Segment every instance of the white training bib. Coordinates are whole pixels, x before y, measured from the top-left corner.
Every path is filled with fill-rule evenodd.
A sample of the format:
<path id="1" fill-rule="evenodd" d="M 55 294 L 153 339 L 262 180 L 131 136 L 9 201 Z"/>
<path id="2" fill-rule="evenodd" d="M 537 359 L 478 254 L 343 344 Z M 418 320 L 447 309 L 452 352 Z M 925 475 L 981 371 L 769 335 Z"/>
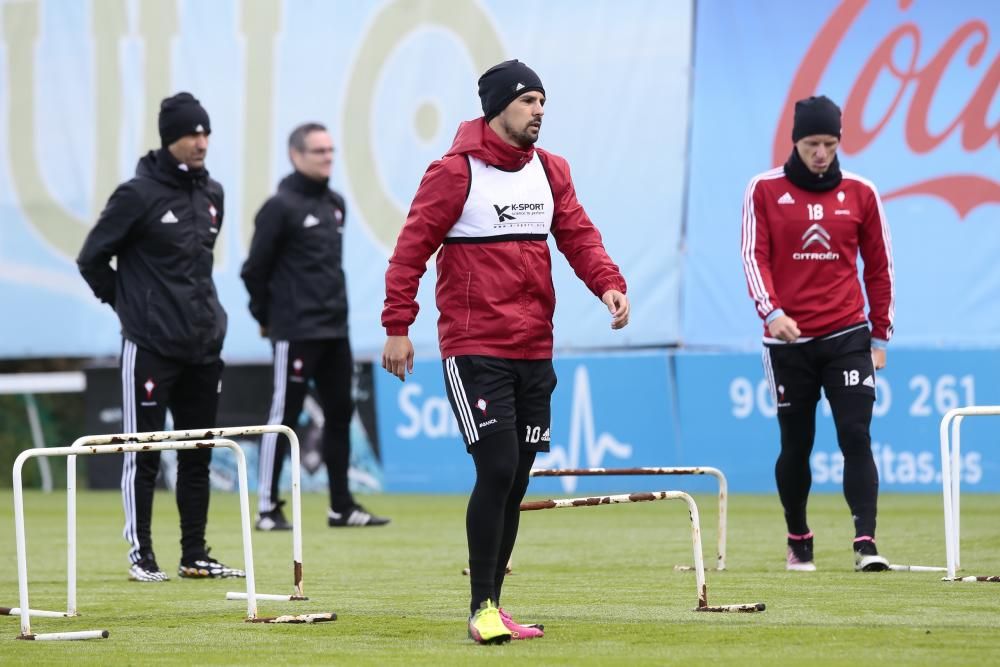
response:
<path id="1" fill-rule="evenodd" d="M 536 152 L 530 161 L 519 171 L 506 171 L 489 165 L 478 158 L 467 156 L 470 168 L 470 189 L 461 216 L 446 236 L 446 242 L 482 242 L 544 238 L 550 231 L 554 207 L 552 191 L 540 158 Z"/>

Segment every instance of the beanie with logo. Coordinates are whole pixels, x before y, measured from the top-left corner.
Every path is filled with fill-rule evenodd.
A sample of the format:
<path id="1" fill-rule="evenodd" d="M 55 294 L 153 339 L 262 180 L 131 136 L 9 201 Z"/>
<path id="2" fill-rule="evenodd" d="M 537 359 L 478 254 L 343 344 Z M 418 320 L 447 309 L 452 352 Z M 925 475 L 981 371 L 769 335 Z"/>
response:
<path id="1" fill-rule="evenodd" d="M 485 118 L 488 122 L 501 113 L 515 98 L 527 92 L 534 91 L 545 93 L 541 80 L 533 70 L 523 63 L 515 59 L 505 61 L 490 68 L 481 76 L 478 82 L 478 89 Z"/>
<path id="2" fill-rule="evenodd" d="M 201 133 L 208 135 L 211 131 L 210 120 L 207 112 L 201 105 L 198 99 L 186 92 L 181 92 L 162 100 L 158 120 L 159 132 L 162 145 L 165 148 L 184 136 Z"/>

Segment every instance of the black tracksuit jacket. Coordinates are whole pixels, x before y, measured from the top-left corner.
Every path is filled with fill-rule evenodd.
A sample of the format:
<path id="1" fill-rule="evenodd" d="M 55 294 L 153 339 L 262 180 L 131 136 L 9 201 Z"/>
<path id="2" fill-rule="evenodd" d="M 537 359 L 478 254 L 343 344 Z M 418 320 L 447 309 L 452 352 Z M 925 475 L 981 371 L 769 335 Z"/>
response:
<path id="1" fill-rule="evenodd" d="M 252 315 L 265 328 L 271 341 L 284 340 L 294 341 L 344 338 L 348 336 L 348 308 L 345 278 L 342 266 L 343 231 L 346 215 L 344 199 L 328 187 L 326 181 L 314 181 L 296 171 L 281 181 L 277 193 L 264 203 L 255 218 L 255 230 L 249 255 L 240 272 L 250 296 L 249 307 Z"/>
<path id="2" fill-rule="evenodd" d="M 138 346 L 182 363 L 203 364 L 218 361 L 227 327 L 227 316 L 219 301 L 212 275 L 213 249 L 223 220 L 224 202 L 223 187 L 203 170 L 191 174 L 180 169 L 177 162 L 165 148 L 150 152 L 139 161 L 135 177 L 117 187 L 86 240 L 77 260 L 79 270 L 98 298 L 112 306 L 120 318 L 123 336 Z M 117 269 L 113 269 L 108 262 L 117 255 Z"/>

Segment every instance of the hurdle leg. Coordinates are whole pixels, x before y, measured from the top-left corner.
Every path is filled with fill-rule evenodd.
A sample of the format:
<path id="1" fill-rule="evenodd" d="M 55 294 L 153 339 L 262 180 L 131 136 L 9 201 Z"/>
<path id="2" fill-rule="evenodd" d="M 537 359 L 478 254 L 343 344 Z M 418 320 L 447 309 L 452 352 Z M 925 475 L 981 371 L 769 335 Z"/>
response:
<path id="1" fill-rule="evenodd" d="M 251 532 L 251 520 L 249 506 L 248 486 L 245 455 L 241 448 L 234 442 L 229 441 L 233 444 L 231 448 L 237 460 L 238 476 L 238 485 L 244 553 L 244 561 L 247 589 L 247 619 L 253 619 L 257 618 L 257 606 Z"/>
<path id="2" fill-rule="evenodd" d="M 952 422 L 951 455 L 951 488 L 952 502 L 953 548 L 956 571 L 961 568 L 960 515 L 961 456 L 960 451 L 960 435 L 961 425 L 964 419 L 964 415 L 957 415 Z"/>
<path id="3" fill-rule="evenodd" d="M 954 544 L 954 516 L 953 511 L 951 451 L 949 433 L 950 423 L 954 415 L 950 410 L 942 419 L 939 430 L 941 461 L 941 478 L 943 490 L 943 498 L 947 577 L 951 579 L 955 578 L 956 566 Z"/>
<path id="4" fill-rule="evenodd" d="M 715 468 L 710 468 L 709 470 L 712 475 L 716 477 L 719 486 L 718 501 L 717 558 L 717 570 L 722 571 L 726 569 L 727 525 L 728 487 L 727 481 L 722 471 Z"/>
<path id="5" fill-rule="evenodd" d="M 22 477 L 21 473 L 24 459 L 19 456 L 15 462 L 13 471 L 15 530 L 20 616 L 20 638 L 32 637 L 30 625 L 30 608 L 28 596 L 26 552 L 24 522 Z"/>
<path id="6" fill-rule="evenodd" d="M 67 615 L 75 616 L 77 612 L 77 556 L 76 539 L 77 535 L 76 526 L 76 456 L 67 456 L 67 466 L 66 470 L 67 480 L 67 608 Z"/>
<path id="7" fill-rule="evenodd" d="M 303 583 L 302 532 L 300 466 L 300 445 L 295 432 L 282 426 L 290 444 L 291 464 L 291 482 L 293 538 L 293 599 L 305 599 Z"/>

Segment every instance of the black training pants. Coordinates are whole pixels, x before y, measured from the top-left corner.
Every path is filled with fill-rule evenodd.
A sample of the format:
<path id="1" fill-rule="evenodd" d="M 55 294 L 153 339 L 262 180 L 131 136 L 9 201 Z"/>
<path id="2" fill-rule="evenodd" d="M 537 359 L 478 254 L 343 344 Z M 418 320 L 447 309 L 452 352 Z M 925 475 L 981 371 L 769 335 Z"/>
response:
<path id="1" fill-rule="evenodd" d="M 274 341 L 274 389 L 268 424 L 281 424 L 294 429 L 302 411 L 310 380 L 314 381 L 323 412 L 323 455 L 327 468 L 331 509 L 339 512 L 350 508 L 355 502 L 347 484 L 350 458 L 350 424 L 354 408 L 351 391 L 352 387 L 353 361 L 349 340 L 345 338 L 299 341 Z M 262 437 L 259 462 L 258 503 L 260 513 L 272 511 L 278 504 L 280 475 L 289 446 L 285 438 L 269 432 Z"/>
<path id="2" fill-rule="evenodd" d="M 222 360 L 200 365 L 187 364 L 163 357 L 124 339 L 121 363 L 121 373 L 123 388 L 123 431 L 127 433 L 164 430 L 167 409 L 172 412 L 174 428 L 178 430 L 211 428 L 215 426 L 223 365 Z M 209 479 L 211 449 L 177 451 L 177 472 L 176 501 L 180 516 L 182 561 L 205 556 L 205 533 L 210 492 Z M 152 554 L 151 521 L 154 489 L 160 466 L 160 452 L 125 453 L 121 484 L 125 517 L 124 536 L 130 545 L 129 560 L 134 563 Z"/>
<path id="3" fill-rule="evenodd" d="M 812 479 L 809 459 L 814 445 L 816 407 L 822 387 L 830 404 L 837 432 L 838 444 L 844 456 L 844 473 L 843 490 L 854 520 L 856 537 L 874 537 L 877 509 L 878 475 L 871 449 L 870 427 L 875 396 L 875 373 L 871 356 L 871 337 L 867 326 L 861 325 L 802 343 L 766 346 L 763 354 L 765 370 L 776 398 L 781 437 L 781 452 L 775 466 L 776 480 L 790 535 L 806 535 L 809 531 L 806 515 L 806 507 Z"/>

